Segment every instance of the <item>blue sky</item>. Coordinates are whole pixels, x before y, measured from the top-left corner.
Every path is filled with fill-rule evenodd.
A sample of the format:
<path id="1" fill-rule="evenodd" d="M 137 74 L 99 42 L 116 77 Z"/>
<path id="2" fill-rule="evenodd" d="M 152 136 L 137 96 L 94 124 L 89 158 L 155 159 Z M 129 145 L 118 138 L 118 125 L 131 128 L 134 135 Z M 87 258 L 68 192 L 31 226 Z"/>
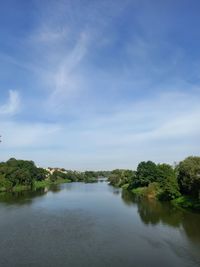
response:
<path id="1" fill-rule="evenodd" d="M 42 0 L 8 0 L 1 2 L 0 13 L 0 131 L 3 141 L 0 148 L 0 161 L 13 157 L 33 160 L 40 166 L 57 166 L 74 169 L 94 169 L 135 168 L 140 161 L 149 160 L 172 163 L 180 160 L 189 155 L 200 155 L 200 18 L 199 14 L 200 4 L 198 0 L 150 0 L 100 0 Z"/>

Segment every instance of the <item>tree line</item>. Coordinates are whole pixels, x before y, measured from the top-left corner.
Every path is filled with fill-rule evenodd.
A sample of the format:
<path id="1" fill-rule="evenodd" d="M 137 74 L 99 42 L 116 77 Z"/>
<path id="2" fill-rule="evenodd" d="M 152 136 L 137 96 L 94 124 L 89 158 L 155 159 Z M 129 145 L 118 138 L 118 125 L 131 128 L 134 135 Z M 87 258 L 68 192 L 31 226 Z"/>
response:
<path id="1" fill-rule="evenodd" d="M 55 183 L 59 181 L 78 182 L 85 182 L 87 183 L 96 182 L 98 177 L 107 175 L 109 173 L 103 172 L 99 172 L 89 171 L 81 172 L 56 168 L 52 173 L 47 170 L 42 168 L 38 168 L 33 161 L 21 160 L 17 160 L 14 158 L 12 158 L 7 161 L 0 163 L 0 191 L 11 191 L 17 187 L 31 188 L 35 186 L 34 185 L 42 183 L 42 181 L 45 186 L 45 183 Z"/>
<path id="2" fill-rule="evenodd" d="M 122 187 L 140 196 L 145 196 L 151 198 L 156 198 L 160 200 L 167 201 L 173 200 L 174 202 L 183 206 L 184 207 L 188 207 L 195 208 L 200 210 L 200 157 L 194 156 L 190 156 L 185 159 L 175 166 L 174 167 L 168 164 L 157 164 L 151 161 L 143 161 L 138 164 L 136 171 L 128 170 L 123 170 L 117 169 L 112 171 L 108 179 L 110 183 L 115 186 Z"/>
<path id="3" fill-rule="evenodd" d="M 181 206 L 194 208 L 200 210 L 200 157 L 194 156 L 190 156 L 185 159 L 175 166 L 163 163 L 164 164 L 157 164 L 151 161 L 143 161 L 139 163 L 136 170 L 126 170 L 116 169 L 110 172 L 108 171 L 89 171 L 81 172 L 55 168 L 50 172 L 47 170 L 42 168 L 38 168 L 33 161 L 19 160 L 12 158 L 5 162 L 0 162 L 0 191 L 12 191 L 14 188 L 22 186 L 25 188 L 31 188 L 38 184 L 46 185 L 46 183 L 69 182 L 85 182 L 87 183 L 96 182 L 99 176 L 107 177 L 111 185 L 121 187 L 132 192 L 137 195 L 152 198 L 156 198 L 165 201 L 173 201 Z"/>

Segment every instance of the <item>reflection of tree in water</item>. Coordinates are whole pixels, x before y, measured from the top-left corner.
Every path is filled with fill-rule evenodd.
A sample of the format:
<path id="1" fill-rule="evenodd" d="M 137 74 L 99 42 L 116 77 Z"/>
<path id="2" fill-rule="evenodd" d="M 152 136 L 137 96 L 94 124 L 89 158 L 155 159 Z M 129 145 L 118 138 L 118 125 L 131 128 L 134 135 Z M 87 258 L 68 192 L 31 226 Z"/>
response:
<path id="1" fill-rule="evenodd" d="M 177 208 L 173 206 L 169 203 L 165 203 L 154 200 L 144 199 L 138 199 L 131 193 L 124 190 L 122 192 L 122 198 L 125 204 L 131 206 L 131 203 L 137 205 L 138 209 L 138 213 L 143 223 L 148 225 L 149 224 L 155 225 L 159 223 L 165 224 L 174 227 L 179 228 L 183 228 L 186 235 L 191 241 L 200 243 L 200 214 L 193 213 Z"/>
<path id="2" fill-rule="evenodd" d="M 115 195 L 119 195 L 121 193 L 121 189 L 108 184 L 109 186 L 108 185 L 108 190 Z"/>
<path id="3" fill-rule="evenodd" d="M 68 183 L 60 184 L 59 186 L 60 190 L 64 190 L 63 189 L 67 191 L 72 191 L 74 188 L 74 184 L 76 184 L 76 182 L 72 182 L 74 183 Z"/>
<path id="4" fill-rule="evenodd" d="M 194 242 L 199 244 L 200 246 L 200 214 L 195 214 L 187 212 L 188 213 L 184 213 L 183 216 L 182 225 L 185 231 L 185 232 L 190 239 Z"/>
<path id="5" fill-rule="evenodd" d="M 128 206 L 134 206 L 132 205 L 136 206 L 137 204 L 135 197 L 130 191 L 126 190 L 122 190 L 122 194 L 121 194 L 123 202 Z"/>
<path id="6" fill-rule="evenodd" d="M 13 192 L 5 192 L 0 194 L 0 202 L 2 202 L 9 205 L 14 204 L 16 205 L 31 204 L 33 199 L 39 197 L 43 196 L 44 195 L 49 191 L 44 188 L 41 188 L 33 191 L 29 191 Z"/>
<path id="7" fill-rule="evenodd" d="M 182 211 L 178 210 L 172 206 L 168 203 L 162 203 L 158 201 L 145 199 L 143 199 L 138 201 L 138 212 L 142 220 L 145 224 L 152 224 L 154 225 L 160 223 L 166 224 L 175 227 L 179 227 L 181 222 L 182 215 Z"/>
<path id="8" fill-rule="evenodd" d="M 31 204 L 33 200 L 34 199 L 38 197 L 44 196 L 47 192 L 51 191 L 53 193 L 57 193 L 62 190 L 61 189 L 59 185 L 52 185 L 50 186 L 33 190 L 22 191 L 18 192 L 4 192 L 0 193 L 0 203 L 2 202 L 9 205 L 14 204 L 16 205 Z"/>
<path id="9" fill-rule="evenodd" d="M 113 189 L 113 194 L 118 195 L 119 195 L 121 191 L 119 189 L 115 189 L 114 191 Z"/>
<path id="10" fill-rule="evenodd" d="M 60 185 L 52 185 L 50 186 L 48 191 L 51 191 L 53 193 L 57 193 L 61 191 L 61 189 Z"/>

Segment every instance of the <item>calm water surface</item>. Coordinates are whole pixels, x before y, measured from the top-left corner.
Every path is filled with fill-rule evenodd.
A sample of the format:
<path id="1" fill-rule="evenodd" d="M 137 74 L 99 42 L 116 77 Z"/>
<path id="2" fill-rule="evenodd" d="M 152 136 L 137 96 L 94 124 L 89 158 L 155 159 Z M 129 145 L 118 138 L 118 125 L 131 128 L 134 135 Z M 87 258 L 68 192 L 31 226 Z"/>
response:
<path id="1" fill-rule="evenodd" d="M 154 201 L 135 201 L 131 195 L 109 186 L 105 181 L 93 184 L 74 183 L 55 186 L 47 190 L 40 190 L 36 192 L 26 192 L 15 194 L 0 195 L 0 266 L 11 267 L 26 266 L 57 267 L 61 266 L 76 267 L 143 267 L 151 266 L 178 267 L 200 266 L 200 215 L 182 211 Z"/>

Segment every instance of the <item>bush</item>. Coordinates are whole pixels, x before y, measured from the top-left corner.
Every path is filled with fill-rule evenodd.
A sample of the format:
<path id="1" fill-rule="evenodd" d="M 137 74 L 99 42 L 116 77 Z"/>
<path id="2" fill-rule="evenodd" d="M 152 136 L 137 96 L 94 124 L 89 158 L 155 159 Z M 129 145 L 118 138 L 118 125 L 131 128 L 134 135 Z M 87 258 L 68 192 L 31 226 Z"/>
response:
<path id="1" fill-rule="evenodd" d="M 159 181 L 161 189 L 160 193 L 158 194 L 158 198 L 161 200 L 165 200 L 165 201 L 174 199 L 180 196 L 179 186 L 177 180 L 176 172 L 175 171 L 170 165 L 166 164 L 165 164 L 158 165 L 158 167 L 160 176 L 159 177 Z"/>
<path id="2" fill-rule="evenodd" d="M 197 198 L 200 198 L 200 157 L 194 157 L 192 156 L 187 158 L 181 162 L 180 163 L 177 168 L 179 174 L 178 175 L 178 180 L 180 187 L 182 193 L 185 194 L 191 195 Z"/>
<path id="3" fill-rule="evenodd" d="M 137 168 L 136 174 L 132 182 L 132 183 L 131 187 L 133 188 L 149 186 L 148 185 L 153 182 L 157 182 L 158 180 L 158 170 L 157 166 L 154 162 L 150 161 L 144 162 L 144 161 L 140 163 L 139 164 Z"/>

